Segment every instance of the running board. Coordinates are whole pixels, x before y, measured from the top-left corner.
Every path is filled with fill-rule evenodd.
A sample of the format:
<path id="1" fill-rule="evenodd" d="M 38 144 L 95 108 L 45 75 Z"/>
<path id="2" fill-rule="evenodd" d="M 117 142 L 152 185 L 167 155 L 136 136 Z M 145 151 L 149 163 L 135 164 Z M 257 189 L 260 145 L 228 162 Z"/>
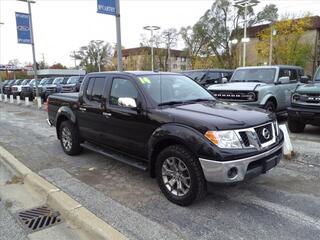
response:
<path id="1" fill-rule="evenodd" d="M 81 147 L 101 154 L 107 157 L 129 165 L 145 171 L 148 169 L 148 165 L 147 163 L 137 159 L 131 158 L 127 156 L 116 152 L 111 150 L 107 150 L 98 146 L 86 142 L 81 144 Z"/>

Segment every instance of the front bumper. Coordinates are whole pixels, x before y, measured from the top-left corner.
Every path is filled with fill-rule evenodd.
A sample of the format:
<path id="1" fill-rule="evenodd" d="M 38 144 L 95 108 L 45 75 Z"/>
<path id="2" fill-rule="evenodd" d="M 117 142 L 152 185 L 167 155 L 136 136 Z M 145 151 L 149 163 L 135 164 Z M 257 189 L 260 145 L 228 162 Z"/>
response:
<path id="1" fill-rule="evenodd" d="M 280 144 L 273 148 L 267 151 L 257 155 L 251 157 L 235 160 L 233 161 L 221 162 L 200 158 L 199 160 L 202 167 L 205 178 L 207 182 L 222 183 L 230 183 L 242 181 L 245 179 L 254 177 L 266 172 L 276 166 L 280 161 L 282 157 L 282 152 L 283 142 Z"/>
<path id="2" fill-rule="evenodd" d="M 320 125 L 320 105 L 319 108 L 309 108 L 306 106 L 299 107 L 293 106 L 287 109 L 289 117 L 298 121 L 309 124 Z"/>

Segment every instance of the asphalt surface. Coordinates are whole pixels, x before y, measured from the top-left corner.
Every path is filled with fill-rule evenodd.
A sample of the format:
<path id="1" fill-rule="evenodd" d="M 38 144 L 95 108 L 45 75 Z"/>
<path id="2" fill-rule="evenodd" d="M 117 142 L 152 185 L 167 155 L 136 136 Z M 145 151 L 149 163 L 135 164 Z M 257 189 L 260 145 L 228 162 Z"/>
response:
<path id="1" fill-rule="evenodd" d="M 49 128 L 45 121 L 47 113 L 29 108 L 0 103 L 0 144 L 12 153 L 26 165 L 68 193 L 90 210 L 117 228 L 132 239 L 285 239 L 319 239 L 320 229 L 320 128 L 308 127 L 304 134 L 292 134 L 291 138 L 297 154 L 293 160 L 283 160 L 279 166 L 268 173 L 250 181 L 229 186 L 219 185 L 211 185 L 210 194 L 203 200 L 189 207 L 179 207 L 167 201 L 161 193 L 154 179 L 150 179 L 147 173 L 89 151 L 85 151 L 79 156 L 71 157 L 64 154 L 56 137 L 54 128 Z"/>

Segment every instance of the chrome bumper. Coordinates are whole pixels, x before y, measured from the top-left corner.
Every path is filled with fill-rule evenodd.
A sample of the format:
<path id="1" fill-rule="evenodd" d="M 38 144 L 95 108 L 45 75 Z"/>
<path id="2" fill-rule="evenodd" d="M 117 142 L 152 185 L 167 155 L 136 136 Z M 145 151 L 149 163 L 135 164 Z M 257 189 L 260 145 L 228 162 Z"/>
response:
<path id="1" fill-rule="evenodd" d="M 283 144 L 282 144 L 272 149 L 258 155 L 233 161 L 221 162 L 200 158 L 199 159 L 200 163 L 202 167 L 205 178 L 208 182 L 223 183 L 229 183 L 243 181 L 247 177 L 254 175 L 258 175 L 274 167 L 278 164 L 282 156 L 282 150 Z M 267 170 L 262 164 L 257 166 L 257 168 L 250 169 L 250 172 L 248 169 L 249 164 L 260 160 L 265 160 L 264 164 L 269 164 Z M 275 164 L 273 165 L 270 168 L 270 164 Z"/>

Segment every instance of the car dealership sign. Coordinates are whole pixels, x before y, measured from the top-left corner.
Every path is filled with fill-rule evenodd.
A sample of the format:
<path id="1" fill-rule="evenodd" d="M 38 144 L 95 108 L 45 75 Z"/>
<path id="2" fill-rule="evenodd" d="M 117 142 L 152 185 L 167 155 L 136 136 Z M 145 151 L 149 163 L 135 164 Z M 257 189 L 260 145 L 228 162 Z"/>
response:
<path id="1" fill-rule="evenodd" d="M 16 16 L 16 25 L 17 31 L 18 43 L 27 44 L 32 44 L 31 34 L 30 29 L 30 15 L 25 13 L 16 12 L 15 14 Z"/>
<path id="2" fill-rule="evenodd" d="M 116 4 L 115 0 L 97 0 L 97 12 L 99 13 L 111 15 L 116 15 Z"/>

